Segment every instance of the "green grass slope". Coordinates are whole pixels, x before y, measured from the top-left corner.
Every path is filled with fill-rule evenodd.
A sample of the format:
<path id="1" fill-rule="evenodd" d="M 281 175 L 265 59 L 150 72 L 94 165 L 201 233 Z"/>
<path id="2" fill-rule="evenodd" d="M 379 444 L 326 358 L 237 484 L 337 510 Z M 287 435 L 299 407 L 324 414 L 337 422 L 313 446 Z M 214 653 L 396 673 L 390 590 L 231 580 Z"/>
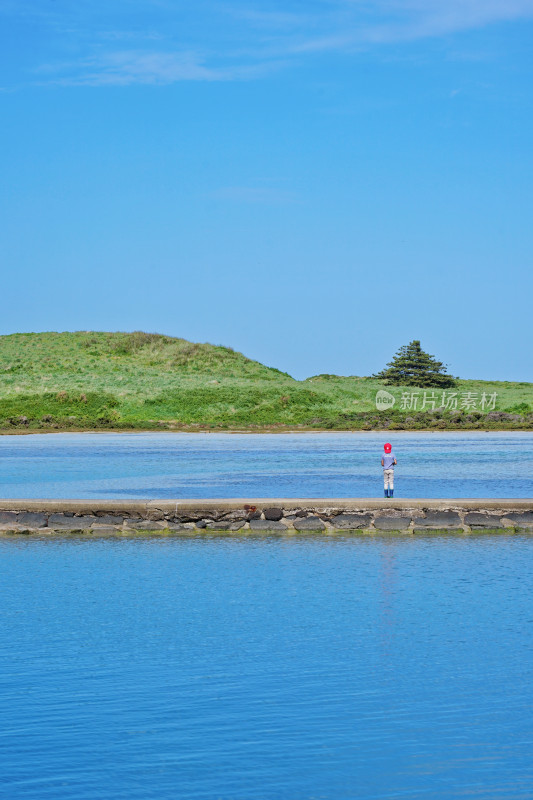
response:
<path id="1" fill-rule="evenodd" d="M 327 429 L 372 430 L 491 428 L 533 429 L 533 384 L 471 381 L 459 381 L 455 402 L 438 391 L 432 401 L 423 390 L 385 387 L 375 379 L 322 375 L 300 381 L 225 347 L 192 343 L 182 339 L 140 332 L 128 333 L 77 332 L 73 333 L 31 333 L 0 336 L 0 431 L 128 429 L 241 430 Z M 396 398 L 392 410 L 376 411 L 376 391 L 385 388 Z M 416 396 L 406 403 L 404 392 Z"/>

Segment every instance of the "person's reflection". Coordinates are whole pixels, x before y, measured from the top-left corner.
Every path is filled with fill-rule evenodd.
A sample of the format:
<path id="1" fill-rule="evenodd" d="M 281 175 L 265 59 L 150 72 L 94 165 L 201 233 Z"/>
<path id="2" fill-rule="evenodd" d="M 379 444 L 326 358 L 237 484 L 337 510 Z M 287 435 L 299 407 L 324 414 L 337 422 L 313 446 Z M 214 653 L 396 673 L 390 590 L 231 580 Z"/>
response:
<path id="1" fill-rule="evenodd" d="M 398 542 L 393 539 L 386 539 L 382 541 L 380 557 L 379 598 L 379 609 L 380 641 L 384 657 L 389 657 L 394 636 L 394 629 L 396 624 L 394 607 L 396 591 L 396 549 Z"/>

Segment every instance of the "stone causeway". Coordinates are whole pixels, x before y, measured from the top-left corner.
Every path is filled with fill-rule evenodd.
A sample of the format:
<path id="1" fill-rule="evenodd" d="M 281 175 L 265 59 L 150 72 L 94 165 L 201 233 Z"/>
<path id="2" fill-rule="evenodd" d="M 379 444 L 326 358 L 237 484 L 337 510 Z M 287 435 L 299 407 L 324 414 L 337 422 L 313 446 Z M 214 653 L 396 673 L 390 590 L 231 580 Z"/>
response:
<path id="1" fill-rule="evenodd" d="M 302 499 L 158 500 L 133 502 L 117 500 L 0 500 L 0 536 L 19 534 L 38 534 L 42 535 L 76 533 L 97 535 L 172 534 L 205 534 L 216 532 L 232 534 L 273 532 L 298 534 L 352 532 L 362 534 L 425 534 L 439 532 L 472 533 L 483 532 L 492 533 L 533 532 L 533 500 L 456 499 L 442 500 L 416 499 Z"/>

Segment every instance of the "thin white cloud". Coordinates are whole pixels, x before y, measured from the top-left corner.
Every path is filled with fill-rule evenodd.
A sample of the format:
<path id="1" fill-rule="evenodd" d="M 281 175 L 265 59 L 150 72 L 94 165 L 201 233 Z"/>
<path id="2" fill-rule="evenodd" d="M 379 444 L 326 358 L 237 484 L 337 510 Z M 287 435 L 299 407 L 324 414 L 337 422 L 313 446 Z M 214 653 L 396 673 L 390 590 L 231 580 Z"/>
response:
<path id="1" fill-rule="evenodd" d="M 392 0 L 393 6 L 413 15 L 415 19 L 417 36 L 435 36 L 457 31 L 475 28 L 504 21 L 509 21 L 533 16 L 533 0 Z"/>
<path id="2" fill-rule="evenodd" d="M 49 65 L 40 71 L 57 72 L 57 76 L 48 82 L 66 86 L 126 86 L 135 84 L 154 85 L 162 85 L 185 81 L 215 81 L 246 80 L 258 76 L 268 70 L 279 68 L 279 64 L 272 63 L 214 67 L 207 66 L 199 55 L 192 53 L 149 52 L 136 50 L 126 50 L 107 53 L 72 63 L 57 65 Z"/>
<path id="3" fill-rule="evenodd" d="M 189 6 L 170 0 L 113 0 L 71 3 L 59 1 L 44 6 L 41 0 L 0 0 L 0 14 L 40 25 L 45 33 L 39 40 L 46 43 L 46 53 L 48 82 L 58 85 L 115 86 L 171 84 L 182 81 L 231 81 L 258 78 L 294 61 L 301 61 L 318 53 L 369 50 L 445 36 L 493 24 L 533 18 L 533 0 L 305 0 L 197 0 Z M 123 20 L 128 20 L 129 27 L 121 30 Z M 32 50 L 30 46 L 24 58 L 31 58 Z"/>
<path id="4" fill-rule="evenodd" d="M 338 24 L 341 18 L 332 19 L 326 33 L 316 37 L 310 36 L 292 42 L 292 51 L 296 53 L 307 53 L 334 50 L 344 50 L 362 46 L 408 42 L 438 37 L 486 26 L 495 23 L 533 17 L 533 0 L 376 0 L 371 4 L 363 4 L 358 0 L 334 0 L 333 4 L 338 11 L 343 7 L 342 30 Z"/>

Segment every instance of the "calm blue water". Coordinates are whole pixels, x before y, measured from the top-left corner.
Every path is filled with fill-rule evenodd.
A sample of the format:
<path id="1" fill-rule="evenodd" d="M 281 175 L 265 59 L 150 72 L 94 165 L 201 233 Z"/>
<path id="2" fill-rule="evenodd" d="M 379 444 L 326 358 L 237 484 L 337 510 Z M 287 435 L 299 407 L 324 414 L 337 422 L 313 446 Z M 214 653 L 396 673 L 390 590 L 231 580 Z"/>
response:
<path id="1" fill-rule="evenodd" d="M 533 496 L 533 432 L 515 433 L 426 433 L 385 435 L 370 433 L 294 434 L 257 435 L 249 434 L 175 434 L 161 433 L 0 436 L 0 498 L 110 498 L 333 497 L 382 497 L 382 479 L 380 463 L 384 443 L 389 437 L 398 459 L 395 480 L 396 496 L 437 498 L 486 497 L 512 498 Z"/>
<path id="2" fill-rule="evenodd" d="M 176 800 L 325 800 L 403 798 L 472 798 L 516 800 L 533 797 L 533 536 L 360 538 L 286 537 L 107 540 L 0 538 L 0 796 L 12 800 Z"/>

